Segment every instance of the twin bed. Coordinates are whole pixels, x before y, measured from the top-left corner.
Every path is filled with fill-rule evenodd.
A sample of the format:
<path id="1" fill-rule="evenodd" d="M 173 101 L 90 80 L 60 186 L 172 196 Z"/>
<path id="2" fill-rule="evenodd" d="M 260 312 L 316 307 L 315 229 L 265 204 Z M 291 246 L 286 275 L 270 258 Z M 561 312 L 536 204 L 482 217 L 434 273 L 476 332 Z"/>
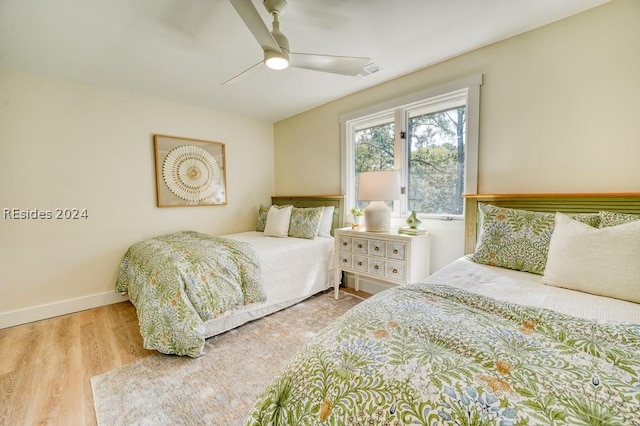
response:
<path id="1" fill-rule="evenodd" d="M 343 196 L 310 196 L 295 197 L 273 196 L 272 205 L 286 205 L 302 209 L 321 210 L 325 207 L 330 215 L 327 232 L 313 238 L 278 238 L 265 235 L 265 231 L 254 231 L 225 235 L 220 238 L 193 232 L 182 232 L 161 236 L 136 243 L 129 248 L 122 263 L 116 290 L 127 293 L 131 302 L 135 305 L 145 348 L 158 350 L 163 353 L 196 357 L 203 354 L 205 339 L 295 304 L 333 286 L 333 239 L 330 233 L 342 224 Z"/>
<path id="2" fill-rule="evenodd" d="M 602 210 L 612 211 L 617 220 L 638 221 L 640 212 L 640 193 L 627 196 L 521 196 L 511 197 L 479 196 L 467 198 L 467 223 L 472 230 L 468 248 L 470 254 L 432 275 L 426 282 L 393 288 L 360 303 L 311 340 L 261 394 L 248 416 L 245 425 L 409 425 L 640 425 L 640 307 L 639 303 L 563 288 L 545 283 L 545 263 L 555 261 L 553 233 L 557 210 L 577 219 L 579 231 L 599 235 L 610 231 L 598 228 Z M 640 297 L 640 222 L 620 227 L 629 236 L 635 277 L 630 297 Z M 593 274 L 605 293 L 616 290 L 619 270 L 626 265 L 602 265 Z M 598 240 L 596 245 L 615 251 L 616 242 Z M 529 210 L 544 210 L 547 214 L 521 210 L 523 203 Z"/>
<path id="3" fill-rule="evenodd" d="M 640 425 L 640 209 L 640 194 L 568 195 L 470 196 L 466 199 L 466 255 L 429 277 L 425 282 L 389 289 L 363 301 L 309 341 L 257 400 L 246 421 L 246 425 L 341 425 L 470 424 L 513 425 Z M 327 273 L 321 276 L 320 290 L 331 286 L 331 256 L 328 256 Z M 220 317 L 234 327 L 234 313 Z M 310 264 L 293 281 L 299 283 Z M 251 234 L 238 239 L 252 240 Z"/>

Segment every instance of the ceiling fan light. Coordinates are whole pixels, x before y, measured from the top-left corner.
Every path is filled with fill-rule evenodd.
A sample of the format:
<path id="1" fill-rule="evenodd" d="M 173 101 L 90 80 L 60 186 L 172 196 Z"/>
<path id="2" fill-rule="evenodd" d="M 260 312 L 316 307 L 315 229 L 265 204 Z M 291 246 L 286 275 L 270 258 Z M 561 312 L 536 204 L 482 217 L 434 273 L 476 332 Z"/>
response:
<path id="1" fill-rule="evenodd" d="M 265 64 L 268 68 L 276 70 L 281 70 L 286 69 L 289 65 L 289 60 L 285 56 L 280 53 L 272 51 L 265 51 Z"/>
<path id="2" fill-rule="evenodd" d="M 270 58 L 266 60 L 266 65 L 270 68 L 276 70 L 281 70 L 285 69 L 289 66 L 289 62 L 284 58 L 283 58 L 273 57 L 275 58 Z"/>

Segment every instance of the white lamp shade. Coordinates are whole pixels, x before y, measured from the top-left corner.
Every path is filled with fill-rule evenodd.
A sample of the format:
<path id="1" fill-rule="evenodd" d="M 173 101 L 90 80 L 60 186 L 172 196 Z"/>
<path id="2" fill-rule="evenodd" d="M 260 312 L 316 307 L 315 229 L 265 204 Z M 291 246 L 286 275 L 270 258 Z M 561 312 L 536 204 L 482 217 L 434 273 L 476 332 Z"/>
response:
<path id="1" fill-rule="evenodd" d="M 371 172 L 364 172 L 359 174 L 358 189 L 358 200 L 365 201 L 372 201 L 365 209 L 365 227 L 368 232 L 388 232 L 390 229 L 390 219 L 391 209 L 382 201 L 395 200 L 400 199 L 400 173 L 397 171 L 375 171 Z"/>
<path id="2" fill-rule="evenodd" d="M 397 171 L 373 171 L 369 172 L 363 172 L 359 174 L 358 181 L 358 200 L 365 201 L 383 201 L 396 200 L 400 199 L 400 189 L 401 185 L 400 178 L 400 173 Z"/>

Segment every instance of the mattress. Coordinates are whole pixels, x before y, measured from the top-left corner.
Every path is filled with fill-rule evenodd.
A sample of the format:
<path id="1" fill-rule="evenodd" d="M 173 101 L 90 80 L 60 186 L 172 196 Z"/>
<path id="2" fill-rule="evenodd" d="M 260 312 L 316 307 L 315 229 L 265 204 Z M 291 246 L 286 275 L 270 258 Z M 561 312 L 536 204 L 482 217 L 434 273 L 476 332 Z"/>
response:
<path id="1" fill-rule="evenodd" d="M 432 275 L 427 279 L 427 283 L 448 285 L 500 300 L 527 306 L 551 309 L 558 312 L 586 319 L 603 320 L 640 323 L 640 304 L 590 294 L 546 285 L 541 282 L 542 276 L 534 274 L 498 267 L 475 263 L 466 257 L 462 257 Z"/>
<path id="2" fill-rule="evenodd" d="M 317 293 L 333 286 L 333 263 L 334 241 L 332 237 L 317 237 L 311 240 L 291 237 L 279 238 L 265 236 L 263 232 L 252 231 L 225 235 L 223 237 L 249 243 L 258 255 L 261 271 L 263 287 L 267 297 L 266 301 L 245 306 L 204 323 L 206 337 L 210 337 L 227 331 L 248 322 L 293 305 Z"/>

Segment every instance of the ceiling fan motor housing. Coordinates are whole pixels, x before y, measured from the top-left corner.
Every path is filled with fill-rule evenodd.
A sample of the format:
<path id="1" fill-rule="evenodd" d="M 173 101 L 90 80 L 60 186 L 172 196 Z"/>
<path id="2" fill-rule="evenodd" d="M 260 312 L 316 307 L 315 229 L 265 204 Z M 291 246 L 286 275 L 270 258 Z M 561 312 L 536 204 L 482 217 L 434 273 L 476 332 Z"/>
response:
<path id="1" fill-rule="evenodd" d="M 283 51 L 286 51 L 286 56 L 288 60 L 290 48 L 289 47 L 289 42 L 287 38 L 281 31 L 279 26 L 279 22 L 276 14 L 274 14 L 273 28 L 271 33 L 279 46 Z"/>
<path id="2" fill-rule="evenodd" d="M 272 11 L 268 7 L 273 7 L 276 2 L 280 8 L 286 6 L 286 1 L 282 0 L 265 0 L 264 4 L 273 16 L 273 21 L 271 34 L 281 50 L 281 52 L 270 50 L 264 50 L 264 60 L 266 65 L 270 68 L 278 70 L 284 69 L 288 67 L 290 62 L 290 51 L 289 42 L 286 36 L 281 32 L 278 18 L 282 10 Z M 273 3 L 268 6 L 267 3 Z"/>
<path id="3" fill-rule="evenodd" d="M 282 15 L 282 14 L 286 8 L 287 4 L 286 0 L 263 0 L 263 4 L 265 8 L 269 13 L 273 15 L 274 13 L 278 15 Z"/>

